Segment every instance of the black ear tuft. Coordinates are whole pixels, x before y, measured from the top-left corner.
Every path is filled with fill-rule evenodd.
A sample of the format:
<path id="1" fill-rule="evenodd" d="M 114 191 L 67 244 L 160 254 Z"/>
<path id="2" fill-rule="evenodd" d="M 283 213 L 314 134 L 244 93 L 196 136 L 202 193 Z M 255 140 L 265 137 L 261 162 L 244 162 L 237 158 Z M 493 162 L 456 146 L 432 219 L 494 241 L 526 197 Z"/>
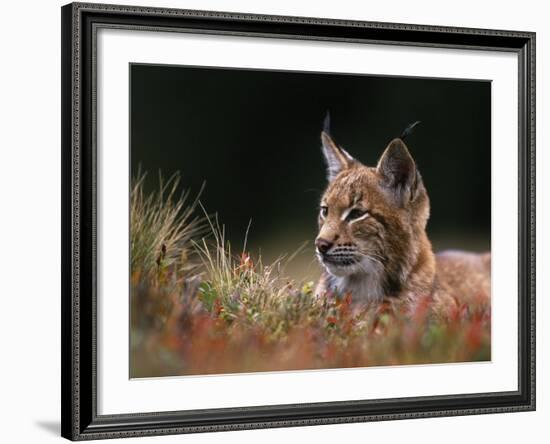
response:
<path id="1" fill-rule="evenodd" d="M 403 140 L 409 136 L 413 131 L 421 122 L 422 121 L 416 121 L 413 123 L 408 125 L 405 129 L 400 136 L 400 139 Z"/>
<path id="2" fill-rule="evenodd" d="M 332 137 L 332 135 L 330 127 L 331 122 L 330 115 L 330 111 L 327 110 L 324 120 L 323 125 L 323 132 Z"/>
<path id="3" fill-rule="evenodd" d="M 353 157 L 342 148 L 337 145 L 330 134 L 330 115 L 328 111 L 324 120 L 323 130 L 321 134 L 322 149 L 325 159 L 327 167 L 327 177 L 329 182 L 335 179 L 338 174 L 345 169 L 352 167 L 353 165 L 357 163 Z"/>

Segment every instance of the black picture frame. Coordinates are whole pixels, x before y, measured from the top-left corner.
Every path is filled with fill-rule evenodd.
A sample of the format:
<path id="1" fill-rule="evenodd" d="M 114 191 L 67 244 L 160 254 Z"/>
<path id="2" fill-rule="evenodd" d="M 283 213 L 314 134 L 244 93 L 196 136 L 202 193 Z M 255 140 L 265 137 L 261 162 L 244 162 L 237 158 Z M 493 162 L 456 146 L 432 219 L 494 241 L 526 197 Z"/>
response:
<path id="1" fill-rule="evenodd" d="M 524 411 L 535 410 L 535 33 L 526 32 L 462 28 L 295 17 L 272 16 L 95 4 L 73 3 L 62 7 L 62 66 L 62 316 L 62 437 L 77 440 L 339 423 Z M 519 63 L 519 129 L 518 148 L 519 170 L 519 232 L 518 391 L 504 392 L 302 404 L 112 415 L 97 415 L 96 344 L 96 220 L 95 55 L 96 30 L 101 27 L 191 32 L 331 41 L 506 51 L 516 52 Z"/>

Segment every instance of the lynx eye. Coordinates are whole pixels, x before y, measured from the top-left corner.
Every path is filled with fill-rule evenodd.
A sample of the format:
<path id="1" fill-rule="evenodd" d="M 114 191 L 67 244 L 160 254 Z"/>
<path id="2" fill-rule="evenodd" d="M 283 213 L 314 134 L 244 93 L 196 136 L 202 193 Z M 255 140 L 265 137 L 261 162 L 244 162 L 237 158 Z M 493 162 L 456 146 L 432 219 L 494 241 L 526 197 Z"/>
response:
<path id="1" fill-rule="evenodd" d="M 349 222 L 355 221 L 357 220 L 366 218 L 368 216 L 368 212 L 365 210 L 357 208 L 354 208 L 349 211 L 345 219 Z"/>
<path id="2" fill-rule="evenodd" d="M 320 215 L 324 220 L 328 214 L 328 207 L 326 206 L 321 206 L 320 211 Z"/>

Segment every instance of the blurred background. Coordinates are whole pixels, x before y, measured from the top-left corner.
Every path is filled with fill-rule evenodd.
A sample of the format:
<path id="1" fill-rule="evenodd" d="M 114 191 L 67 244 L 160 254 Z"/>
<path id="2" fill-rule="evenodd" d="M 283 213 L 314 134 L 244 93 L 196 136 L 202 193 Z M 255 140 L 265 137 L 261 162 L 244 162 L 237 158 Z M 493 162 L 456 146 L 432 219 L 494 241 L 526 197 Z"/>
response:
<path id="1" fill-rule="evenodd" d="M 288 275 L 301 281 L 315 279 L 320 271 L 313 254 L 313 241 L 317 233 L 317 217 L 319 200 L 326 185 L 325 166 L 320 147 L 320 134 L 325 113 L 330 110 L 333 138 L 357 159 L 368 165 L 374 165 L 389 141 L 400 134 L 407 125 L 417 120 L 422 122 L 406 142 L 420 170 L 431 200 L 431 216 L 427 229 L 436 251 L 445 249 L 490 250 L 491 202 L 491 83 L 486 81 L 371 76 L 132 64 L 131 69 L 131 167 L 134 177 L 140 169 L 149 173 L 144 188 L 151 191 L 157 190 L 159 169 L 165 178 L 179 171 L 181 175 L 180 186 L 196 194 L 205 182 L 201 201 L 209 213 L 217 213 L 235 252 L 241 251 L 248 224 L 251 220 L 247 248 L 254 256 L 260 252 L 266 262 L 291 254 L 307 241 L 306 245 L 287 269 Z"/>

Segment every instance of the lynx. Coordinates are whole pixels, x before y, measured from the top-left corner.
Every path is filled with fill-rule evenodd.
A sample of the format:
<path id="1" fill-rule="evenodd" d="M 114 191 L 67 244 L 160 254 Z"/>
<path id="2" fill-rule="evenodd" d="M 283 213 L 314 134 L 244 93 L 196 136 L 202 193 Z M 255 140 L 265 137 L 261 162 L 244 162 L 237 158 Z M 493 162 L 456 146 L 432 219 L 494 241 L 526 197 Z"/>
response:
<path id="1" fill-rule="evenodd" d="M 483 299 L 488 303 L 490 299 L 490 253 L 480 254 L 457 251 L 451 251 L 434 254 L 425 229 L 431 212 L 428 194 L 416 165 L 402 137 L 391 140 L 381 156 L 376 167 L 365 166 L 336 144 L 330 134 L 328 117 L 321 135 L 322 149 L 327 165 L 328 186 L 321 199 L 319 215 L 319 233 L 315 241 L 316 254 L 324 269 L 316 289 L 316 295 L 337 294 L 351 296 L 353 302 L 381 302 L 391 299 L 414 303 L 422 298 L 430 298 L 437 312 L 444 314 L 457 307 Z"/>

